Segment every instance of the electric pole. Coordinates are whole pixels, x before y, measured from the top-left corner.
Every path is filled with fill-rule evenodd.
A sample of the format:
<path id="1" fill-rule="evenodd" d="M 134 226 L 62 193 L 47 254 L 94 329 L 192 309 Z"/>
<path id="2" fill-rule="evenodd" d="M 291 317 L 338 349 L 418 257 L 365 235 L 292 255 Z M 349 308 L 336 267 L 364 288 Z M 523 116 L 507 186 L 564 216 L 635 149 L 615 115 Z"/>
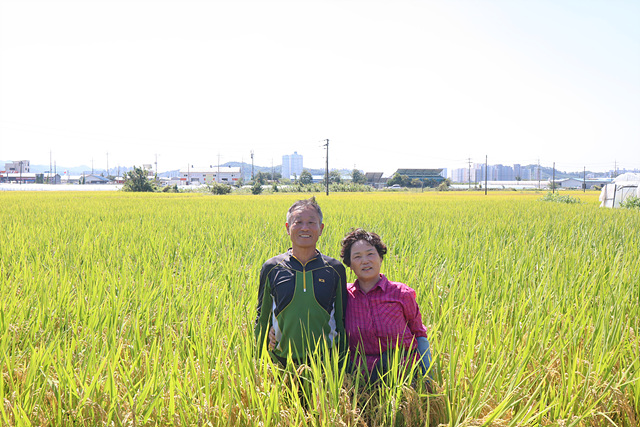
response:
<path id="1" fill-rule="evenodd" d="M 583 193 L 587 192 L 586 191 L 586 166 L 584 166 L 583 169 Z"/>
<path id="2" fill-rule="evenodd" d="M 251 179 L 254 180 L 254 152 L 255 151 L 251 150 L 251 160 L 252 164 L 251 169 Z"/>
<path id="3" fill-rule="evenodd" d="M 540 160 L 538 159 L 537 171 L 538 183 L 538 188 L 540 191 L 540 181 L 541 177 L 540 166 Z"/>
<path id="4" fill-rule="evenodd" d="M 555 162 L 553 162 L 553 168 L 552 189 L 552 193 L 555 194 Z"/>
<path id="5" fill-rule="evenodd" d="M 217 169 L 216 182 L 219 182 L 220 178 L 220 170 L 219 172 L 220 164 L 220 154 L 219 152 L 217 156 L 218 158 Z"/>
<path id="6" fill-rule="evenodd" d="M 471 181 L 471 158 L 468 158 L 469 169 L 468 176 L 468 186 L 469 192 L 471 189 L 470 185 Z"/>
<path id="7" fill-rule="evenodd" d="M 325 174 L 326 194 L 328 197 L 329 193 L 329 166 L 328 157 L 329 139 L 325 139 L 326 143 L 325 145 L 326 149 L 326 169 Z"/>

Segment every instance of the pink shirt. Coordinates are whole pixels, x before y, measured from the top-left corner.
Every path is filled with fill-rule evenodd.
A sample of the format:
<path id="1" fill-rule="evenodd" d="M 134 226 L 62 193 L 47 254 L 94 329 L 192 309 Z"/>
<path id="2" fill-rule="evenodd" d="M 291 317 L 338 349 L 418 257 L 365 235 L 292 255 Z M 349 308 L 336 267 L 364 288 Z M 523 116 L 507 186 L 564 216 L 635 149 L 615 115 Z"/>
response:
<path id="1" fill-rule="evenodd" d="M 408 350 L 417 348 L 415 337 L 427 337 L 426 330 L 422 322 L 415 291 L 403 283 L 389 281 L 382 273 L 380 279 L 374 287 L 367 293 L 361 292 L 358 281 L 347 284 L 348 299 L 345 324 L 352 360 L 357 356 L 357 351 L 365 352 L 367 367 L 370 373 L 380 358 L 380 354 L 390 348 L 394 348 L 396 343 Z M 357 364 L 362 363 L 358 359 Z"/>

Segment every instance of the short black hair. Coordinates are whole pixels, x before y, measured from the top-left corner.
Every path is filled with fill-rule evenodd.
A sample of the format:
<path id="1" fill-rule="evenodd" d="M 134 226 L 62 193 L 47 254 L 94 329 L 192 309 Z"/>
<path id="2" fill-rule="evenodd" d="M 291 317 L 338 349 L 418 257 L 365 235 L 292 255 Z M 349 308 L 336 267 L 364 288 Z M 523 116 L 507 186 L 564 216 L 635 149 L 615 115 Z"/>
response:
<path id="1" fill-rule="evenodd" d="M 319 216 L 320 222 L 322 225 L 323 221 L 323 215 L 320 207 L 315 199 L 315 196 L 310 197 L 312 198 L 297 201 L 288 209 L 287 215 L 286 222 L 289 223 L 289 219 L 291 215 L 294 211 L 310 207 L 314 208 L 317 212 Z"/>
<path id="2" fill-rule="evenodd" d="M 373 232 L 369 232 L 361 228 L 352 229 L 342 240 L 341 244 L 342 246 L 340 255 L 344 264 L 349 267 L 351 262 L 350 259 L 352 246 L 358 241 L 363 240 L 375 247 L 381 259 L 382 259 L 387 252 L 387 246 L 382 241 L 379 235 Z"/>

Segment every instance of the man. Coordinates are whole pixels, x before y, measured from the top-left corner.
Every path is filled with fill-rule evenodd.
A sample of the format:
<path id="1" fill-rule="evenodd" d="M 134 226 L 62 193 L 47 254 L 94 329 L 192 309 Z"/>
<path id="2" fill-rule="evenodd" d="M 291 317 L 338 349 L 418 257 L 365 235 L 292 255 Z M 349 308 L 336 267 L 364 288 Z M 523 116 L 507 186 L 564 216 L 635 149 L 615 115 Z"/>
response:
<path id="1" fill-rule="evenodd" d="M 271 328 L 275 331 L 276 345 L 270 352 L 274 359 L 285 365 L 289 354 L 296 363 L 303 363 L 316 348 L 323 348 L 325 341 L 328 348 L 337 347 L 342 356 L 346 350 L 346 336 L 344 328 L 345 305 L 347 300 L 346 281 L 346 271 L 341 262 L 320 253 L 316 248 L 316 244 L 322 233 L 324 227 L 321 209 L 313 197 L 311 199 L 298 201 L 292 205 L 288 211 L 285 227 L 293 245 L 288 251 L 265 262 L 261 269 L 255 329 L 259 355 L 265 345 L 266 336 Z"/>

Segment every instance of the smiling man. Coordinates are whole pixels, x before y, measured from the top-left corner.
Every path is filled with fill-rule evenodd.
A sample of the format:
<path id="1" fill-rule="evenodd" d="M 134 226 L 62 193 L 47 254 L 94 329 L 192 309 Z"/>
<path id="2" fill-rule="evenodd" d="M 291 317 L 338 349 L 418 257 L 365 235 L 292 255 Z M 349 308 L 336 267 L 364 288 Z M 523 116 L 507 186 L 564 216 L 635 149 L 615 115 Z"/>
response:
<path id="1" fill-rule="evenodd" d="M 315 247 L 324 227 L 321 209 L 313 197 L 311 199 L 301 200 L 293 204 L 288 211 L 285 226 L 292 245 L 288 251 L 272 258 L 265 262 L 261 269 L 255 329 L 259 355 L 266 344 L 264 339 L 271 327 L 275 330 L 276 346 L 270 352 L 274 359 L 285 365 L 289 354 L 295 363 L 303 363 L 317 347 L 323 348 L 325 341 L 328 348 L 337 347 L 341 355 L 346 351 L 346 337 L 344 327 L 344 321 L 346 297 L 346 274 L 344 266 L 337 260 L 322 254 Z"/>

